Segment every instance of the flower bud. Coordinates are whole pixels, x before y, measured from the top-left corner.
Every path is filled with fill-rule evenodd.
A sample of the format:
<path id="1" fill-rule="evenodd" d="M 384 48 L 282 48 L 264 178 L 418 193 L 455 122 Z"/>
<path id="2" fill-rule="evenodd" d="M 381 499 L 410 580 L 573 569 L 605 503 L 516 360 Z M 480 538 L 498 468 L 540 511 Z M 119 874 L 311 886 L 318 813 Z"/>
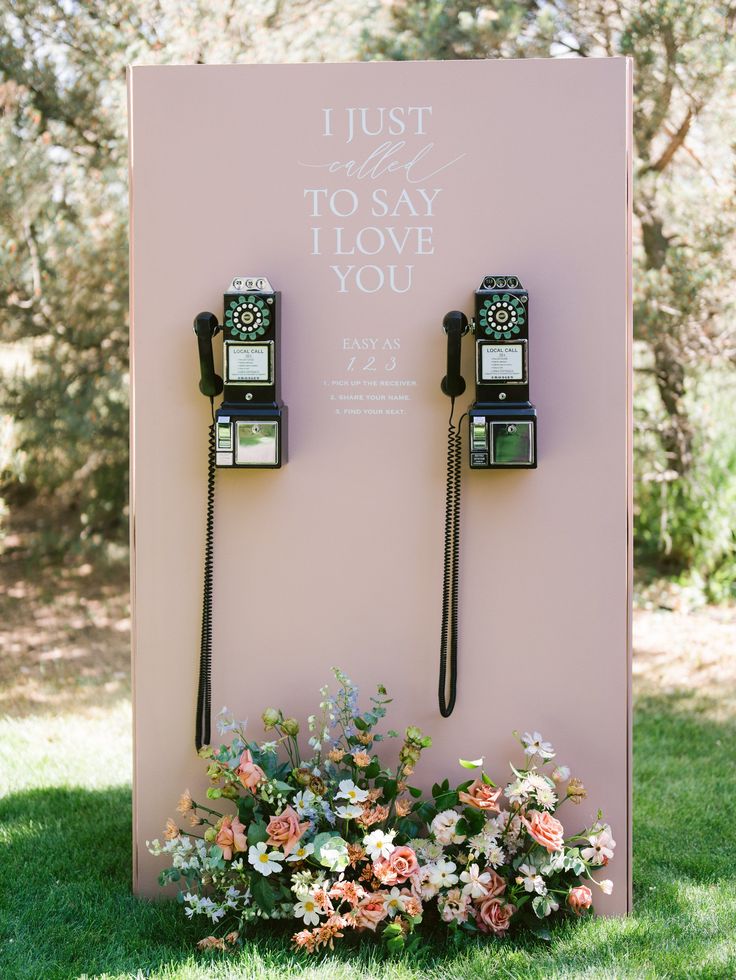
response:
<path id="1" fill-rule="evenodd" d="M 285 733 L 290 736 L 296 736 L 299 731 L 299 726 L 298 722 L 295 718 L 291 717 L 283 721 L 282 726 Z"/>
<path id="2" fill-rule="evenodd" d="M 412 743 L 417 743 L 421 741 L 422 737 L 422 732 L 417 726 L 411 726 L 406 729 L 406 741 Z"/>
<path id="3" fill-rule="evenodd" d="M 567 781 L 570 777 L 570 771 L 569 767 L 561 765 L 556 766 L 551 775 L 554 782 L 557 784 Z"/>
<path id="4" fill-rule="evenodd" d="M 312 774 L 311 771 L 305 768 L 301 768 L 293 770 L 293 777 L 298 784 L 302 786 L 308 786 L 312 778 Z"/>
<path id="5" fill-rule="evenodd" d="M 217 830 L 213 827 L 208 827 L 204 834 L 204 838 L 208 843 L 212 843 L 216 840 L 217 834 Z"/>
<path id="6" fill-rule="evenodd" d="M 281 712 L 274 708 L 267 708 L 262 715 L 262 720 L 266 731 L 273 729 L 280 720 L 281 718 Z"/>

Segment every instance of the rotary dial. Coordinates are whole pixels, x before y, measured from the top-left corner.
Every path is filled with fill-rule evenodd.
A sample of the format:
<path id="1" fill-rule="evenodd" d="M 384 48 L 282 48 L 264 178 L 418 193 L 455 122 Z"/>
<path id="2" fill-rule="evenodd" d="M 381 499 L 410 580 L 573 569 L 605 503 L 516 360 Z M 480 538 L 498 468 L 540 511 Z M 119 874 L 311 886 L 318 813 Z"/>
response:
<path id="1" fill-rule="evenodd" d="M 484 301 L 479 313 L 480 326 L 484 329 L 485 334 L 497 340 L 502 339 L 510 339 L 521 331 L 521 327 L 526 323 L 526 310 L 518 298 L 508 293 L 495 294 Z"/>
<path id="2" fill-rule="evenodd" d="M 270 324 L 271 312 L 266 303 L 261 297 L 249 294 L 245 296 L 241 295 L 231 301 L 225 312 L 225 325 L 230 331 L 232 335 L 242 340 L 254 339 L 263 335 Z"/>

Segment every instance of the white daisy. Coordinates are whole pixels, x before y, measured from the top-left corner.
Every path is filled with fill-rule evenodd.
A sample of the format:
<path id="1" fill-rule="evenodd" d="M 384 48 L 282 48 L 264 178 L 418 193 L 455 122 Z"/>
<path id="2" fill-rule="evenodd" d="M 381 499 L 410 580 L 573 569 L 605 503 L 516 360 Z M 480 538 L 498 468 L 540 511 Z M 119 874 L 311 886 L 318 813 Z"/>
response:
<path id="1" fill-rule="evenodd" d="M 457 868 L 455 862 L 439 860 L 432 868 L 429 881 L 438 888 L 446 888 L 458 883 L 458 876 L 454 873 Z"/>
<path id="2" fill-rule="evenodd" d="M 516 779 L 515 781 L 507 785 L 504 792 L 508 800 L 513 804 L 520 804 L 527 801 L 530 791 L 525 779 Z"/>
<path id="3" fill-rule="evenodd" d="M 368 791 L 356 786 L 352 780 L 346 779 L 339 782 L 339 792 L 336 793 L 336 797 L 346 799 L 349 803 L 354 804 L 361 803 L 368 799 Z"/>
<path id="4" fill-rule="evenodd" d="M 318 908 L 314 899 L 311 895 L 306 894 L 302 894 L 292 908 L 294 916 L 303 919 L 305 924 L 315 926 L 320 922 Z"/>
<path id="5" fill-rule="evenodd" d="M 363 838 L 363 844 L 369 857 L 374 860 L 382 858 L 388 857 L 395 848 L 392 841 L 396 831 L 391 831 L 387 833 L 381 830 L 377 830 L 367 835 Z"/>
<path id="6" fill-rule="evenodd" d="M 486 861 L 491 867 L 496 868 L 504 864 L 506 860 L 506 856 L 504 850 L 497 844 L 495 843 L 489 847 L 485 855 Z"/>
<path id="7" fill-rule="evenodd" d="M 531 733 L 525 732 L 522 737 L 525 754 L 530 757 L 538 754 L 542 759 L 551 759 L 555 754 L 551 743 L 544 741 L 541 733 L 535 731 Z"/>
<path id="8" fill-rule="evenodd" d="M 310 855 L 314 852 L 314 843 L 304 843 L 299 846 L 286 857 L 286 862 L 296 862 L 305 860 Z"/>
<path id="9" fill-rule="evenodd" d="M 464 884 L 462 892 L 474 899 L 487 895 L 488 891 L 486 886 L 490 883 L 491 877 L 490 873 L 486 871 L 481 873 L 478 864 L 473 863 L 464 871 L 460 875 L 460 879 Z"/>
<path id="10" fill-rule="evenodd" d="M 250 846 L 248 854 L 249 863 L 260 873 L 265 876 L 269 876 L 273 872 L 282 872 L 281 862 L 284 860 L 284 855 L 280 852 L 275 850 L 269 851 L 265 842 L 260 842 L 255 845 Z"/>

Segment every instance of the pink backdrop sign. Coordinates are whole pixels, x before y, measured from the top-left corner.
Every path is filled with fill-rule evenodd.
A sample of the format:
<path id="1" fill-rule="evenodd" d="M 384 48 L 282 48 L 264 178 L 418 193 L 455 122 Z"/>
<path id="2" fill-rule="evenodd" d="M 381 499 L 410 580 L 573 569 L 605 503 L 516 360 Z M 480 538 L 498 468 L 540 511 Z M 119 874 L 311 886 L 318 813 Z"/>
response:
<path id="1" fill-rule="evenodd" d="M 193 745 L 199 643 L 209 403 L 197 391 L 199 373 L 192 318 L 205 308 L 222 317 L 222 293 L 235 275 L 265 275 L 282 294 L 282 393 L 289 410 L 289 460 L 281 470 L 218 471 L 215 537 L 213 711 L 225 704 L 261 735 L 260 711 L 273 703 L 304 719 L 336 663 L 368 692 L 380 681 L 394 697 L 393 726 L 416 723 L 435 739 L 416 776 L 425 785 L 442 772 L 461 779 L 457 758 L 483 756 L 500 779 L 520 753 L 510 731 L 538 728 L 590 790 L 588 799 L 568 816 L 584 825 L 603 806 L 619 844 L 611 872 L 616 889 L 599 907 L 623 913 L 630 894 L 630 143 L 631 79 L 627 60 L 589 60 L 208 67 L 133 67 L 130 72 L 133 406 L 132 410 L 133 626 L 135 723 L 134 862 L 136 891 L 153 895 L 161 863 L 146 852 L 185 787 L 203 793 L 203 769 Z M 531 397 L 539 412 L 539 468 L 534 471 L 470 471 L 464 460 L 460 598 L 460 667 L 458 705 L 449 721 L 439 717 L 437 695 L 448 399 L 439 390 L 447 356 L 441 318 L 451 308 L 472 314 L 473 292 L 486 274 L 519 275 L 531 298 Z M 466 338 L 462 363 L 472 399 L 473 344 Z"/>

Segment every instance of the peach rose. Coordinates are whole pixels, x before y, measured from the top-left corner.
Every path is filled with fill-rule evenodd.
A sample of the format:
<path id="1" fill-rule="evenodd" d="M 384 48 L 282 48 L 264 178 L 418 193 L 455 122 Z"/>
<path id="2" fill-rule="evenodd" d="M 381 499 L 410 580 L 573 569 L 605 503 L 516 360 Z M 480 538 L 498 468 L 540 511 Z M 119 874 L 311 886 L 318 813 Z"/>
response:
<path id="1" fill-rule="evenodd" d="M 404 883 L 419 870 L 419 864 L 414 850 L 407 846 L 399 846 L 394 849 L 388 857 L 380 859 L 374 862 L 373 869 L 375 875 L 383 884 L 392 885 Z"/>
<path id="2" fill-rule="evenodd" d="M 512 917 L 516 911 L 516 907 L 510 904 L 504 904 L 499 897 L 488 897 L 480 901 L 477 905 L 476 921 L 479 929 L 485 933 L 493 933 L 500 936 L 507 931 Z"/>
<path id="3" fill-rule="evenodd" d="M 547 812 L 531 810 L 522 819 L 529 833 L 533 839 L 551 853 L 562 849 L 564 841 L 564 830 L 561 823 Z"/>
<path id="4" fill-rule="evenodd" d="M 387 907 L 384 900 L 386 894 L 380 891 L 377 891 L 366 896 L 352 912 L 356 928 L 360 930 L 365 929 L 375 931 L 377 926 L 388 914 Z"/>
<path id="5" fill-rule="evenodd" d="M 592 906 L 592 894 L 591 889 L 584 885 L 580 885 L 571 889 L 568 895 L 567 901 L 572 911 L 579 915 Z"/>
<path id="6" fill-rule="evenodd" d="M 272 817 L 267 826 L 268 839 L 267 843 L 273 846 L 279 847 L 283 850 L 284 854 L 288 856 L 310 825 L 308 821 L 300 824 L 296 813 L 290 805 L 278 815 Z"/>
<path id="7" fill-rule="evenodd" d="M 497 801 L 502 792 L 502 787 L 493 787 L 484 783 L 481 779 L 476 779 L 470 785 L 466 791 L 461 791 L 458 795 L 460 801 L 472 807 L 483 810 L 494 812 L 499 812 L 499 807 Z"/>
<path id="8" fill-rule="evenodd" d="M 242 755 L 238 766 L 235 771 L 244 787 L 252 791 L 254 791 L 260 783 L 266 780 L 266 776 L 263 770 L 258 765 L 254 763 L 250 751 L 246 749 Z"/>
<path id="9" fill-rule="evenodd" d="M 240 852 L 244 852 L 247 848 L 247 842 L 244 825 L 235 817 L 229 816 L 225 816 L 222 820 L 214 842 L 222 849 L 223 856 L 226 860 L 230 860 L 233 855 L 233 851 Z"/>
<path id="10" fill-rule="evenodd" d="M 484 870 L 490 874 L 490 880 L 486 887 L 487 894 L 483 898 L 497 897 L 503 894 L 506 888 L 506 880 L 501 876 L 492 868 L 489 867 Z"/>

